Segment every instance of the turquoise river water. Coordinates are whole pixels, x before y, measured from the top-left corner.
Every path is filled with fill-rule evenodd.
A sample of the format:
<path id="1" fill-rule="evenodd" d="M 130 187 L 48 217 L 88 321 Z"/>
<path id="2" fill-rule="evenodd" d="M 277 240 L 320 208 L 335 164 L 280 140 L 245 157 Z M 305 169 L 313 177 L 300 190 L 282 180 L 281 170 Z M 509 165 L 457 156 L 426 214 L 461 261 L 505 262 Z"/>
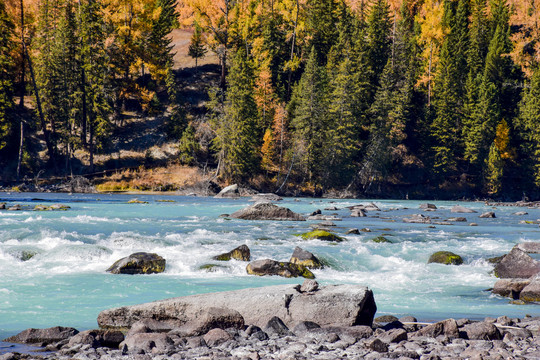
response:
<path id="1" fill-rule="evenodd" d="M 371 201 L 288 198 L 278 203 L 304 215 L 333 205 L 341 210 L 322 212 L 326 214 L 337 213 L 343 221 L 336 222 L 335 231 L 348 240 L 338 244 L 315 240 L 305 241 L 295 235 L 309 230 L 318 221 L 292 222 L 227 220 L 218 215 L 235 211 L 251 204 L 248 198 L 237 200 L 157 195 L 16 194 L 0 193 L 0 202 L 30 206 L 22 211 L 0 211 L 0 339 L 30 327 L 72 326 L 82 330 L 96 327 L 98 312 L 108 308 L 179 296 L 288 283 L 301 283 L 303 279 L 249 276 L 245 273 L 246 262 L 232 261 L 214 273 L 200 270 L 201 265 L 215 262 L 211 257 L 245 244 L 250 247 L 253 260 L 269 258 L 287 262 L 296 246 L 311 251 L 331 266 L 314 272 L 320 284 L 349 283 L 366 285 L 373 290 L 378 309 L 378 314 L 413 315 L 422 320 L 468 317 L 540 315 L 540 305 L 509 305 L 509 300 L 492 295 L 488 290 L 497 279 L 489 273 L 494 269 L 485 259 L 507 253 L 517 242 L 540 241 L 539 225 L 520 224 L 520 220 L 536 220 L 540 218 L 540 210 L 511 207 L 492 208 L 480 203 L 461 203 L 479 212 L 475 214 L 451 214 L 450 208 L 458 202 L 434 202 L 439 210 L 423 214 L 443 220 L 453 216 L 465 216 L 468 221 L 450 226 L 417 224 L 405 224 L 402 218 L 422 212 L 419 201 L 372 200 L 382 211 L 368 213 L 368 217 L 352 218 L 346 207 Z M 105 271 L 115 260 L 138 251 L 156 252 L 167 260 L 165 273 L 152 275 L 112 275 Z M 448 250 L 464 256 L 464 266 L 426 264 L 430 254 L 440 250 Z M 36 204 L 64 203 L 72 207 L 69 211 L 31 212 Z M 344 235 L 348 228 L 367 228 L 373 231 L 359 235 Z M 383 234 L 394 243 L 373 243 L 370 239 Z M 477 216 L 484 211 L 495 211 L 496 219 L 481 219 Z M 127 204 L 135 197 L 149 204 Z M 528 215 L 518 217 L 514 212 L 527 210 Z M 26 261 L 21 260 L 28 254 L 36 254 Z M 477 227 L 467 226 L 471 222 L 479 223 Z"/>

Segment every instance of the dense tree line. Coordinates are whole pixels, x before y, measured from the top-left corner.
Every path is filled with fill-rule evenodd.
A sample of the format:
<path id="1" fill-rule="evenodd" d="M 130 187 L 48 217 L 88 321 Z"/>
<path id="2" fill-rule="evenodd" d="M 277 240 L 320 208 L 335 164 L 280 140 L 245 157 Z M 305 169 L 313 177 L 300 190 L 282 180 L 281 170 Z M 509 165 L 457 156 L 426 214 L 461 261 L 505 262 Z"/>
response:
<path id="1" fill-rule="evenodd" d="M 371 193 L 385 185 L 408 188 L 431 186 L 436 189 L 461 191 L 468 196 L 537 191 L 540 177 L 539 96 L 538 90 L 539 40 L 530 34 L 538 34 L 538 3 L 508 3 L 504 0 L 450 0 L 417 2 L 409 0 L 391 4 L 383 0 L 351 4 L 338 0 L 281 1 L 224 2 L 233 9 L 210 16 L 198 2 L 194 14 L 206 28 L 209 36 L 229 52 L 227 84 L 220 102 L 214 102 L 211 109 L 215 134 L 214 149 L 218 155 L 221 175 L 231 181 L 252 179 L 260 174 L 277 189 L 290 181 L 316 193 L 335 188 Z M 215 37 L 213 23 L 221 24 L 228 37 L 226 44 Z"/>
<path id="2" fill-rule="evenodd" d="M 219 56 L 221 67 L 221 85 L 211 91 L 206 118 L 171 127 L 171 135 L 178 136 L 181 162 L 196 165 L 203 150 L 215 159 L 217 174 L 227 181 L 263 182 L 272 192 L 293 186 L 318 194 L 335 188 L 372 194 L 389 187 L 419 193 L 435 188 L 451 194 L 500 196 L 505 194 L 540 193 L 540 3 L 536 0 L 400 0 L 345 1 L 341 0 L 183 0 L 177 4 L 172 0 L 40 0 L 25 26 L 21 0 L 20 17 L 0 4 L 0 150 L 3 154 L 15 152 L 8 139 L 23 138 L 23 119 L 18 117 L 13 98 L 30 74 L 36 108 L 35 123 L 26 125 L 41 129 L 52 167 L 68 167 L 75 149 L 87 149 L 92 163 L 93 154 L 108 142 L 112 126 L 119 122 L 130 99 L 137 98 L 145 112 L 160 111 L 157 93 L 165 90 L 174 106 L 173 117 L 182 118 L 177 86 L 172 71 L 172 49 L 169 33 L 177 24 L 177 9 L 183 24 L 195 29 L 189 53 L 197 60 L 210 50 Z M 19 80 L 12 74 L 23 73 Z"/>

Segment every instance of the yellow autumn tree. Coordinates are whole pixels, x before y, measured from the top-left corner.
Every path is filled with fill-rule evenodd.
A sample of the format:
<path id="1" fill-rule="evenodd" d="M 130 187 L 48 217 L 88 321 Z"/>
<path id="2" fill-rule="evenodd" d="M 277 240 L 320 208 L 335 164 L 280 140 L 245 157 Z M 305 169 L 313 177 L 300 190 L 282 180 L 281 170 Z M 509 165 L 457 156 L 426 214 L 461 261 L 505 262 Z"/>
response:
<path id="1" fill-rule="evenodd" d="M 531 76 L 534 65 L 540 63 L 540 0 L 530 0 L 526 1 L 520 0 L 512 0 L 511 3 L 513 10 L 511 14 L 510 23 L 519 27 L 520 31 L 514 32 L 511 37 L 513 44 L 513 50 L 511 53 L 512 58 L 516 64 L 520 66 L 527 76 Z"/>

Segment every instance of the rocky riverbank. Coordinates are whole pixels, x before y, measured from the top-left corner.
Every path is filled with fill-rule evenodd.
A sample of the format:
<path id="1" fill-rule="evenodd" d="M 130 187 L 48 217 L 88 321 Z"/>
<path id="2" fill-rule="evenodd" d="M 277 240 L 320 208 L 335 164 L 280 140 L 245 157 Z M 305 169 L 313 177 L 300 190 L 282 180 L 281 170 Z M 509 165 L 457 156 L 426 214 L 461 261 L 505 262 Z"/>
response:
<path id="1" fill-rule="evenodd" d="M 509 318 L 504 316 L 476 321 L 465 319 L 449 319 L 435 323 L 422 323 L 412 316 L 402 317 L 384 316 L 373 319 L 376 307 L 370 290 L 364 287 L 339 285 L 319 288 L 315 281 L 307 279 L 302 286 L 291 285 L 191 296 L 103 311 L 98 318 L 101 329 L 80 332 L 71 328 L 30 329 L 4 341 L 39 345 L 50 352 L 29 354 L 9 353 L 0 355 L 0 360 L 35 359 L 79 359 L 84 360 L 99 359 L 357 359 L 540 359 L 540 317 Z"/>

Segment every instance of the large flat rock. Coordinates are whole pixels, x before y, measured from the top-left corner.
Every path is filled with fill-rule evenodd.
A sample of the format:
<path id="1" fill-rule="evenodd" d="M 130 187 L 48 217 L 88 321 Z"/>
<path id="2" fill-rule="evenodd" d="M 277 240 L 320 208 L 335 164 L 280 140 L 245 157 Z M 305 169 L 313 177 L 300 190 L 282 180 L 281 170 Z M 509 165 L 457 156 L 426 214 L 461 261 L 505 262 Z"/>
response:
<path id="1" fill-rule="evenodd" d="M 139 305 L 129 306 L 102 311 L 99 315 L 97 320 L 100 327 L 105 328 L 130 328 L 135 322 L 146 319 L 172 322 L 179 326 L 193 322 L 209 308 L 227 308 L 238 311 L 244 318 L 246 325 L 255 325 L 262 327 L 274 316 L 281 318 L 289 328 L 302 321 L 310 321 L 315 322 L 322 326 L 337 326 L 372 325 L 373 318 L 376 311 L 376 306 L 372 291 L 366 287 L 357 285 L 330 285 L 311 292 L 300 292 L 299 286 L 291 285 L 274 286 L 173 298 Z"/>

